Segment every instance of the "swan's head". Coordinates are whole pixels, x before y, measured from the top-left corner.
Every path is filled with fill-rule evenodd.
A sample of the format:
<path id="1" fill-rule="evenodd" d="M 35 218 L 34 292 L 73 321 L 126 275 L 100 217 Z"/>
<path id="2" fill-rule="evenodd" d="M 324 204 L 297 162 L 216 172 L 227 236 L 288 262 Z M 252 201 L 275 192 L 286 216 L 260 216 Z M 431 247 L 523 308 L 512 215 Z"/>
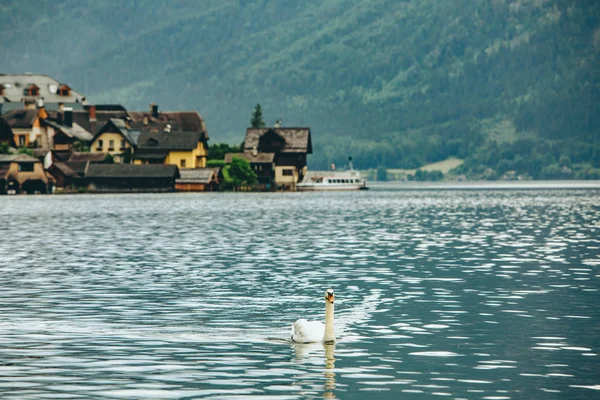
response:
<path id="1" fill-rule="evenodd" d="M 325 296 L 326 301 L 330 302 L 332 305 L 334 302 L 335 297 L 333 289 L 329 289 L 325 292 Z"/>

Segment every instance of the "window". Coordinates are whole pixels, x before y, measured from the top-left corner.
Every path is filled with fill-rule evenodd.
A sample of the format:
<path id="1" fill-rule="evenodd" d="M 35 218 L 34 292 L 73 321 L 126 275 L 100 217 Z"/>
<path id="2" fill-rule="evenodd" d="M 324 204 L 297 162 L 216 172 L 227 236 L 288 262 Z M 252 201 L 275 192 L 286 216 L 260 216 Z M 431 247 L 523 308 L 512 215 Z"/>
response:
<path id="1" fill-rule="evenodd" d="M 19 138 L 19 146 L 21 147 L 25 146 L 25 136 L 20 135 Z"/>
<path id="2" fill-rule="evenodd" d="M 125 140 L 121 140 L 121 147 L 123 150 L 126 146 L 126 142 Z"/>
<path id="3" fill-rule="evenodd" d="M 18 170 L 21 172 L 33 172 L 34 170 L 34 164 L 32 163 L 20 163 L 18 166 Z"/>
<path id="4" fill-rule="evenodd" d="M 98 148 L 102 149 L 103 147 L 103 140 L 98 140 Z"/>
<path id="5" fill-rule="evenodd" d="M 293 169 L 285 169 L 282 171 L 282 175 L 285 176 L 293 176 Z"/>
<path id="6" fill-rule="evenodd" d="M 186 166 L 186 161 L 185 159 L 181 159 L 180 162 L 180 166 L 183 168 L 187 167 Z"/>
<path id="7" fill-rule="evenodd" d="M 109 150 L 114 150 L 114 140 L 109 140 L 109 149 L 107 150 L 111 151 Z"/>

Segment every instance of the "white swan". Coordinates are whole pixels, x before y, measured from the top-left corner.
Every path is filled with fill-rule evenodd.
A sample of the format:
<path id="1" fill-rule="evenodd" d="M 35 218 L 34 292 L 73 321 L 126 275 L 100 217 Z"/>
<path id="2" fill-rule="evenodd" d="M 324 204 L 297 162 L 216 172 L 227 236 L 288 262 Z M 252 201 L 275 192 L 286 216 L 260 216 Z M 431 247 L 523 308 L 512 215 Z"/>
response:
<path id="1" fill-rule="evenodd" d="M 334 301 L 335 297 L 333 289 L 329 289 L 325 292 L 326 308 L 325 324 L 319 321 L 308 321 L 305 319 L 300 319 L 292 324 L 291 333 L 291 337 L 292 341 L 302 343 L 323 342 L 328 343 L 335 342 L 334 319 Z"/>

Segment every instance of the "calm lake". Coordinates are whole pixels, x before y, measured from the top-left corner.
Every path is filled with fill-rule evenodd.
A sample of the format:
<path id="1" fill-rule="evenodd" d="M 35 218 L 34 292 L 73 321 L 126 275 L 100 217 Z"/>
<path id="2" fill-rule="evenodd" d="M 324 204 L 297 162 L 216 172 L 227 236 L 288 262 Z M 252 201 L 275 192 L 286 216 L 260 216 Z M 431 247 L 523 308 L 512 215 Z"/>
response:
<path id="1" fill-rule="evenodd" d="M 263 398 L 419 399 L 428 398 L 503 399 L 587 399 L 600 397 L 600 189 L 398 190 L 383 187 L 377 190 L 342 193 L 84 195 L 70 196 L 0 196 L 0 395 L 1 399 L 88 398 L 109 399 Z M 336 290 L 335 317 L 337 344 L 299 345 L 289 341 L 290 324 L 299 318 L 324 320 L 324 292 L 328 287 Z"/>

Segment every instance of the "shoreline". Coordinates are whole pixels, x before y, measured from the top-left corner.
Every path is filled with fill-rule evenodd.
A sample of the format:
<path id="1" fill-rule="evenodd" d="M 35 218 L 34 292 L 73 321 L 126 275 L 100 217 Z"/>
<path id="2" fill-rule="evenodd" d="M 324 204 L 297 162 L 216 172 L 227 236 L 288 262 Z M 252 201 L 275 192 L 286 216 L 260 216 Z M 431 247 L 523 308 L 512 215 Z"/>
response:
<path id="1" fill-rule="evenodd" d="M 414 182 L 405 181 L 373 182 L 368 182 L 368 186 L 373 190 L 386 190 L 390 189 L 395 190 L 503 190 L 528 189 L 600 189 L 600 180 L 531 180 L 527 181 L 466 181 L 462 182 L 448 181 L 440 181 L 430 182 L 426 181 Z"/>

